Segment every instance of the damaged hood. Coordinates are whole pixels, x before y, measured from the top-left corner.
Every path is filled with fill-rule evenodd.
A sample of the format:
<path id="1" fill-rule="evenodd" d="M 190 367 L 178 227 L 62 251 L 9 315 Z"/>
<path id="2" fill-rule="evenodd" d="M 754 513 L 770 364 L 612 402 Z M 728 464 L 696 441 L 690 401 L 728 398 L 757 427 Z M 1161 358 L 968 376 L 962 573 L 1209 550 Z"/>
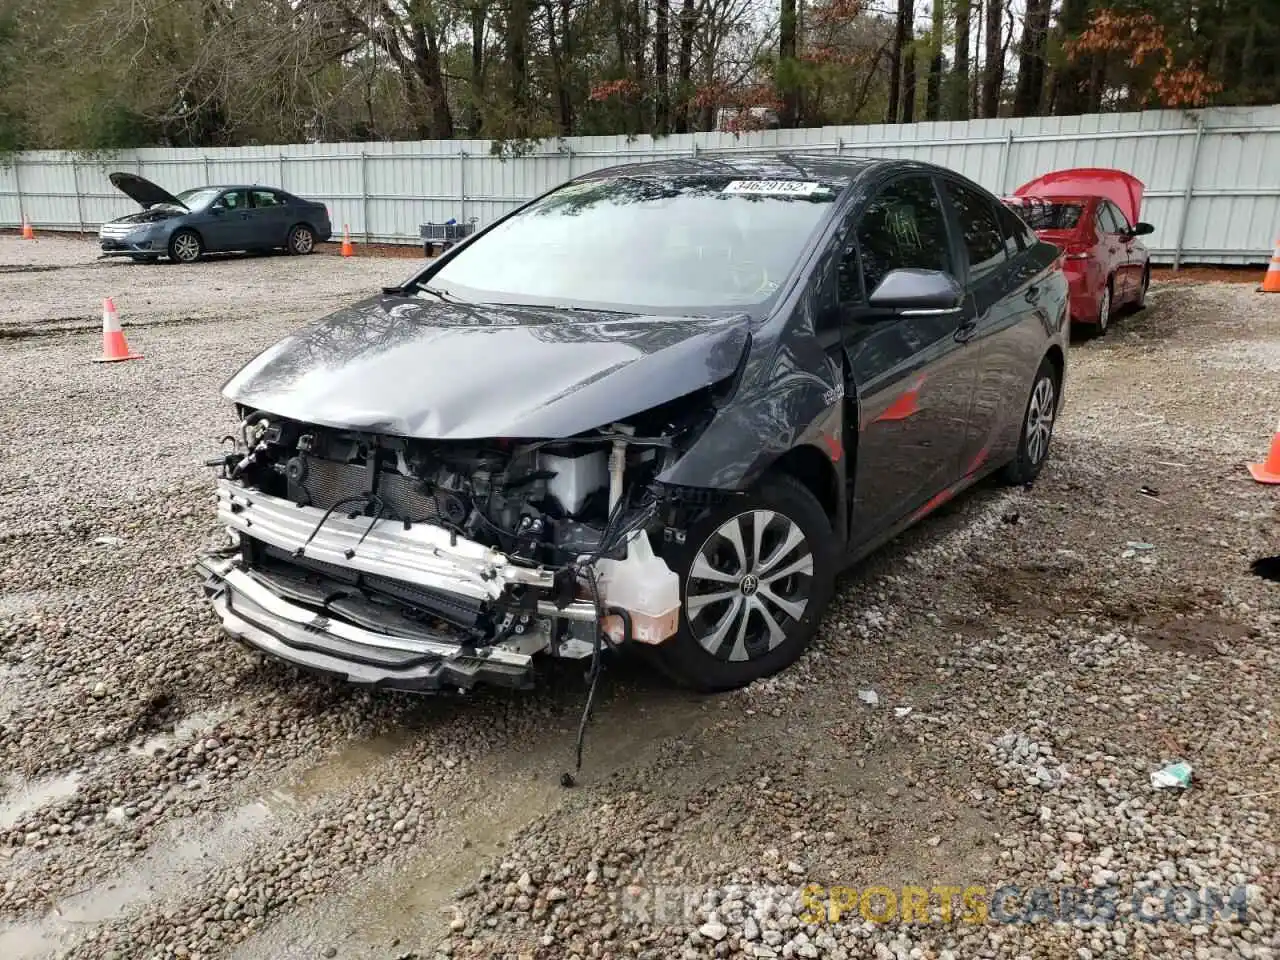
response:
<path id="1" fill-rule="evenodd" d="M 405 296 L 381 296 L 340 311 L 277 343 L 244 366 L 222 388 L 225 397 L 253 408 L 307 423 L 422 439 L 563 438 L 630 416 L 723 380 L 736 370 L 748 343 L 748 316 L 719 318 L 627 315 L 529 306 L 448 303 Z"/>
<path id="2" fill-rule="evenodd" d="M 146 209 L 159 205 L 168 205 L 181 209 L 187 209 L 183 203 L 167 191 L 143 177 L 127 172 L 116 172 L 109 175 L 111 184 Z"/>

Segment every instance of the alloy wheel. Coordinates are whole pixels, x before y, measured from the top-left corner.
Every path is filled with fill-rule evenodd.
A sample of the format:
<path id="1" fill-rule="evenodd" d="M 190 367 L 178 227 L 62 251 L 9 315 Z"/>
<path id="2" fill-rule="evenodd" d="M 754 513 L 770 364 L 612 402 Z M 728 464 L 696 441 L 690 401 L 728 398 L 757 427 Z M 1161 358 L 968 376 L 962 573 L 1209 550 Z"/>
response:
<path id="1" fill-rule="evenodd" d="M 310 230 L 303 228 L 299 228 L 295 230 L 293 237 L 293 249 L 295 253 L 302 255 L 312 252 L 314 245 L 314 238 Z"/>
<path id="2" fill-rule="evenodd" d="M 1026 443 L 1027 457 L 1032 465 L 1039 464 L 1047 453 L 1051 437 L 1055 413 L 1055 389 L 1053 381 L 1049 376 L 1043 376 L 1035 385 L 1028 410 L 1026 428 Z"/>
<path id="3" fill-rule="evenodd" d="M 194 262 L 200 256 L 200 242 L 193 234 L 185 233 L 178 236 L 174 242 L 174 252 L 179 260 L 186 263 Z"/>
<path id="4" fill-rule="evenodd" d="M 1111 305 L 1111 289 L 1109 285 L 1104 288 L 1100 302 L 1099 313 L 1098 329 L 1100 333 L 1105 332 L 1108 328 Z"/>
<path id="5" fill-rule="evenodd" d="M 696 554 L 688 576 L 685 607 L 690 630 L 697 642 L 717 659 L 738 662 L 764 657 L 787 638 L 787 629 L 801 620 L 808 605 L 814 571 L 813 550 L 800 527 L 784 514 L 768 510 L 753 510 L 730 518 L 709 535 Z"/>

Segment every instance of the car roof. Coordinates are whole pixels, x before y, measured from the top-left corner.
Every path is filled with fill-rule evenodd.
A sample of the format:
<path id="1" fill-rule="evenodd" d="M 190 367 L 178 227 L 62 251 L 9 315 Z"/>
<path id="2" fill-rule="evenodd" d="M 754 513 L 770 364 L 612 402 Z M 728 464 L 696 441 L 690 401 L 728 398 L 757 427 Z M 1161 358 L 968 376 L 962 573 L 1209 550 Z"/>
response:
<path id="1" fill-rule="evenodd" d="M 260 190 L 264 189 L 282 193 L 289 192 L 281 188 L 269 185 L 257 184 L 225 184 L 221 185 L 211 185 L 189 189 L 197 190 Z"/>
<path id="2" fill-rule="evenodd" d="M 640 176 L 659 177 L 724 175 L 747 178 L 784 180 L 842 180 L 852 183 L 874 168 L 889 164 L 908 164 L 921 167 L 930 166 L 909 161 L 850 156 L 812 155 L 789 153 L 761 153 L 723 156 L 684 157 L 620 165 L 598 170 L 582 175 L 578 180 L 597 179 L 618 176 Z"/>

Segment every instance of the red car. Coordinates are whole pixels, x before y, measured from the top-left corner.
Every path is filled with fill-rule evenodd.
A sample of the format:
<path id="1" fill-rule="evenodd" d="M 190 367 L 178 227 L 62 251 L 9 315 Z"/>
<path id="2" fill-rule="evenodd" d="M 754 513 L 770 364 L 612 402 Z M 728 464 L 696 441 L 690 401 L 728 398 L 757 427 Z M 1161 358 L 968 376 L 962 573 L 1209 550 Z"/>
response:
<path id="1" fill-rule="evenodd" d="M 1072 323 L 1091 325 L 1097 334 L 1105 332 L 1112 314 L 1121 307 L 1142 308 L 1150 279 L 1149 252 L 1138 237 L 1154 232 L 1152 225 L 1137 220 L 1145 187 L 1141 181 L 1124 171 L 1098 168 L 1082 168 L 1052 172 L 1022 185 L 1005 201 L 1043 240 L 1062 248 L 1070 291 L 1070 312 Z"/>

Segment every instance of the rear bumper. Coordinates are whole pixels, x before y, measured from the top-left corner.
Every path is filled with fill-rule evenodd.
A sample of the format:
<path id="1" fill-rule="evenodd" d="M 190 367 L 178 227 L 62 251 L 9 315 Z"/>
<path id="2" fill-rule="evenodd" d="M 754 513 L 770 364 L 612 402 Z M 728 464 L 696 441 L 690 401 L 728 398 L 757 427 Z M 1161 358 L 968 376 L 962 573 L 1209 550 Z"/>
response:
<path id="1" fill-rule="evenodd" d="M 373 631 L 322 615 L 284 598 L 253 575 L 239 568 L 234 560 L 205 558 L 198 564 L 210 602 L 228 634 L 262 652 L 304 668 L 342 678 L 351 683 L 418 692 L 433 692 L 451 689 L 469 689 L 480 683 L 517 688 L 533 685 L 532 656 L 492 646 L 480 650 L 422 630 L 411 636 Z"/>
<path id="2" fill-rule="evenodd" d="M 1089 271 L 1090 263 L 1086 261 L 1075 261 L 1067 260 L 1064 271 L 1069 287 L 1069 311 L 1071 320 L 1076 323 L 1097 323 L 1100 306 L 1098 298 L 1089 292 Z"/>

